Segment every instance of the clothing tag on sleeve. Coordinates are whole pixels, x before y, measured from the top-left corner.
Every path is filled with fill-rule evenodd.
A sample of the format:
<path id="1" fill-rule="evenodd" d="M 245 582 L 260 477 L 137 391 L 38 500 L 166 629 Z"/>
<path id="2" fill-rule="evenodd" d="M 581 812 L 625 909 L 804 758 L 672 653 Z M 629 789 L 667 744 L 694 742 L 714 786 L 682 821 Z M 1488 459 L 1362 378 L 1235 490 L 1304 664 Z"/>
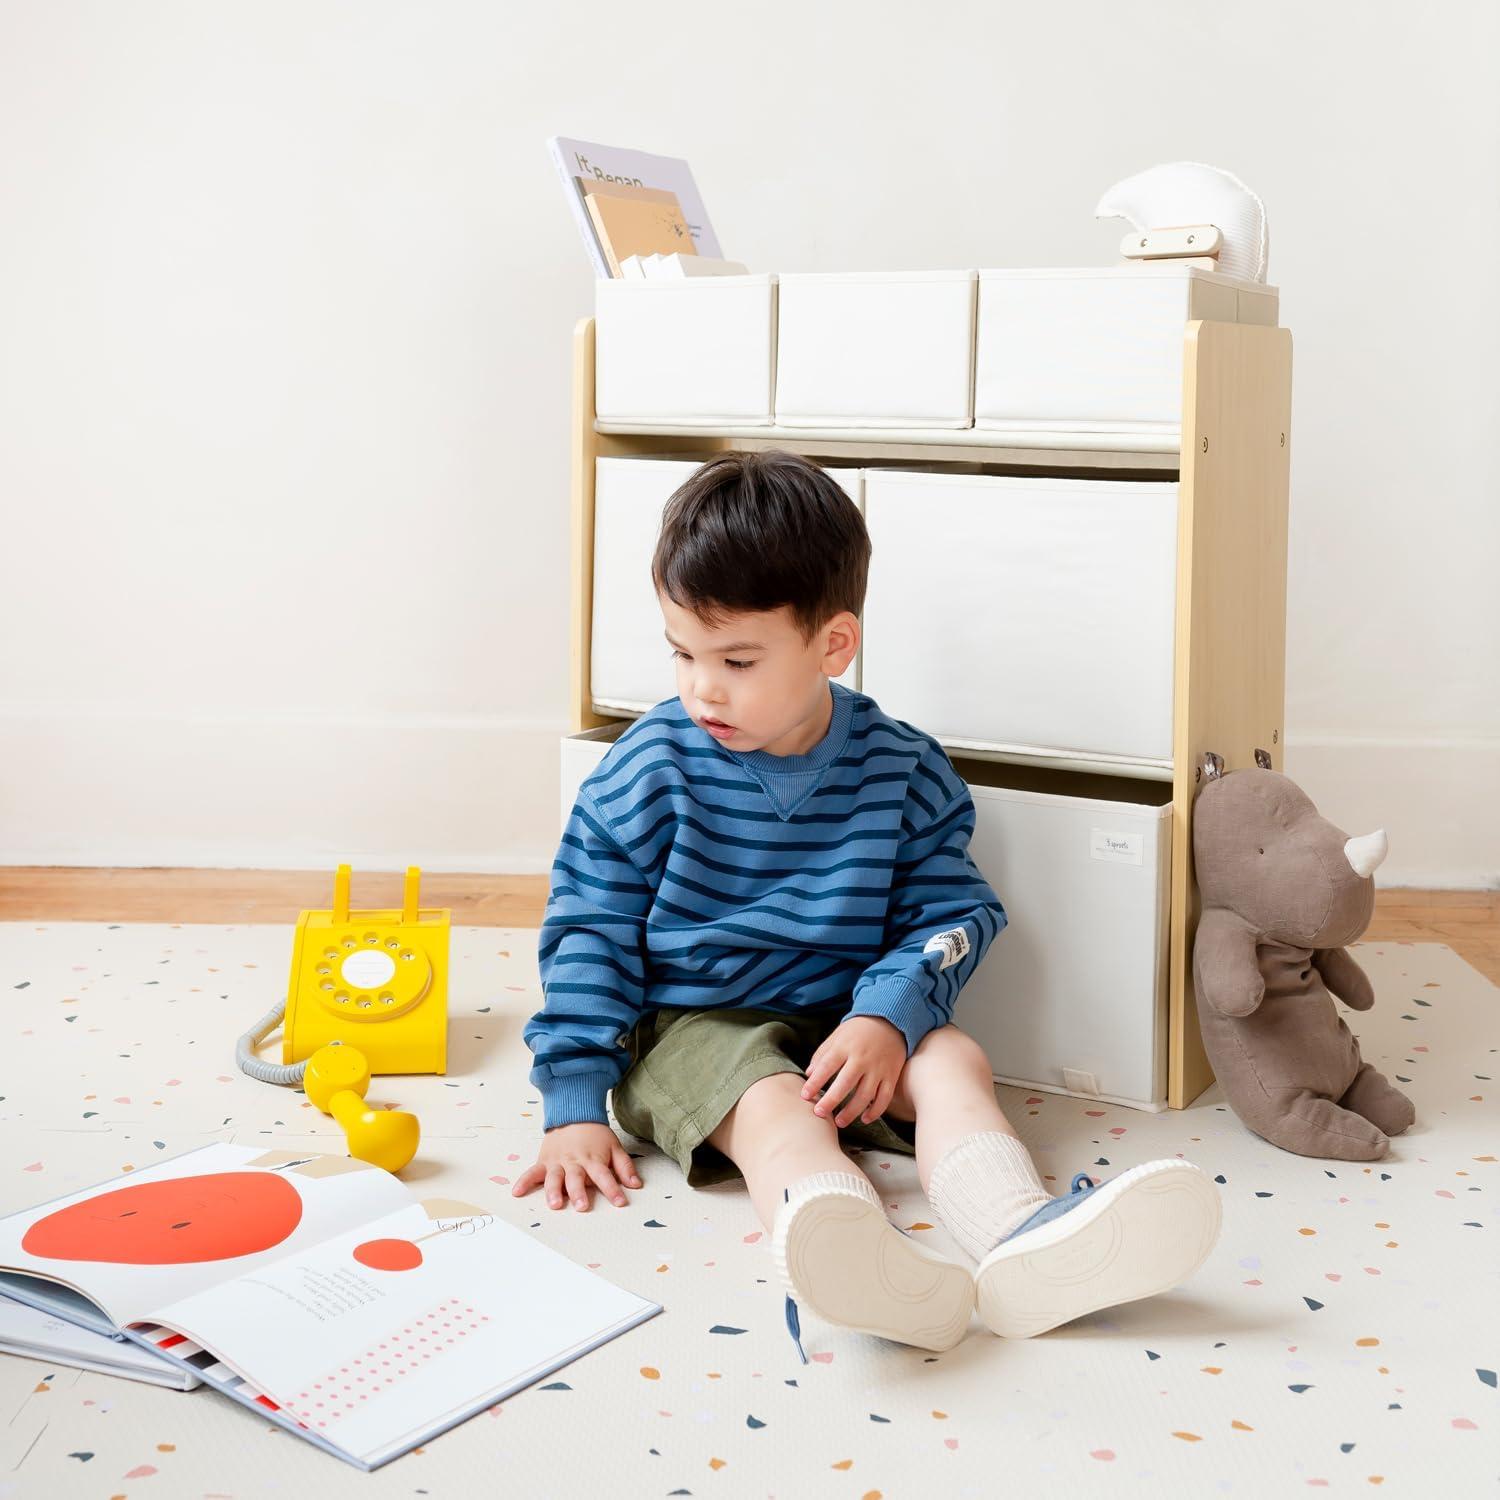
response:
<path id="1" fill-rule="evenodd" d="M 939 967 L 941 971 L 963 959 L 970 951 L 970 942 L 966 929 L 958 927 L 935 934 L 924 945 L 923 953 L 938 951 L 944 955 Z"/>

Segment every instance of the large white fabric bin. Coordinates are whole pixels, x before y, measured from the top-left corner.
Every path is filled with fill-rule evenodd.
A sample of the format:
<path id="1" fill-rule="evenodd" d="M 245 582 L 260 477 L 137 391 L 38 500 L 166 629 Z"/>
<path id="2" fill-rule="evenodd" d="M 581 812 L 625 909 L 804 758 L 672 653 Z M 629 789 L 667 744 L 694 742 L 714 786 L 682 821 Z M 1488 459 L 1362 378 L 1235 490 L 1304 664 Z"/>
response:
<path id="1" fill-rule="evenodd" d="M 625 424 L 712 426 L 770 425 L 775 372 L 776 278 L 770 275 L 689 278 L 682 281 L 599 280 L 596 284 L 596 352 L 595 411 L 601 421 Z"/>
<path id="2" fill-rule="evenodd" d="M 975 274 L 974 270 L 904 273 L 826 273 L 782 275 L 779 289 L 776 424 L 804 428 L 964 428 L 972 425 L 972 392 Z"/>
<path id="3" fill-rule="evenodd" d="M 980 429 L 1059 430 L 1119 429 L 1169 433 L 1180 430 L 1185 324 L 1196 319 L 1276 325 L 1278 314 L 1277 289 L 1199 268 L 1162 263 L 1106 267 L 980 270 L 976 342 L 974 425 Z"/>
<path id="4" fill-rule="evenodd" d="M 868 469 L 865 478 L 865 506 L 873 553 L 864 617 L 862 686 L 890 715 L 913 722 L 952 747 L 1063 757 L 1138 768 L 1134 774 L 1171 774 L 1178 488 L 1176 482 L 963 475 Z"/>
<path id="5" fill-rule="evenodd" d="M 590 678 L 592 703 L 599 711 L 641 712 L 676 694 L 675 675 L 660 608 L 651 579 L 651 563 L 665 506 L 672 494 L 701 466 L 698 460 L 602 457 L 596 460 L 593 593 Z M 863 469 L 828 467 L 827 471 L 858 505 L 862 503 Z M 858 685 L 859 656 L 838 680 L 852 689 Z"/>
<path id="6" fill-rule="evenodd" d="M 1004 779 L 1009 768 L 958 759 L 954 764 L 970 785 L 977 815 L 970 853 L 1006 909 L 1008 922 L 959 996 L 954 1021 L 984 1046 L 997 1080 L 1157 1109 L 1165 1104 L 1171 803 L 1170 785 L 1063 773 L 1033 773 L 1032 785 L 1077 788 L 1093 783 L 1099 797 L 984 783 Z"/>

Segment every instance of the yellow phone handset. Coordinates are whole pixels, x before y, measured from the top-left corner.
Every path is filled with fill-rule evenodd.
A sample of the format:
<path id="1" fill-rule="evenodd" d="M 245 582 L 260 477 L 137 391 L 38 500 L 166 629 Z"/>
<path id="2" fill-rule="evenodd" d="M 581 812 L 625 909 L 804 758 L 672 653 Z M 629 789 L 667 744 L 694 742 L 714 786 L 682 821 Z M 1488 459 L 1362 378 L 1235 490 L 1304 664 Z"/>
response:
<path id="1" fill-rule="evenodd" d="M 419 908 L 420 868 L 407 868 L 402 910 L 350 910 L 350 866 L 338 866 L 333 905 L 329 911 L 304 910 L 297 924 L 283 1033 L 283 1064 L 301 1061 L 332 1041 L 342 1042 L 363 1051 L 374 1074 L 446 1072 L 447 992 L 451 911 Z"/>
<path id="2" fill-rule="evenodd" d="M 364 1096 L 371 1080 L 366 1058 L 352 1046 L 331 1044 L 318 1050 L 308 1061 L 302 1082 L 307 1097 L 318 1109 L 334 1117 L 346 1133 L 350 1155 L 394 1173 L 400 1171 L 414 1156 L 421 1138 L 417 1118 L 408 1112 L 364 1107 Z"/>

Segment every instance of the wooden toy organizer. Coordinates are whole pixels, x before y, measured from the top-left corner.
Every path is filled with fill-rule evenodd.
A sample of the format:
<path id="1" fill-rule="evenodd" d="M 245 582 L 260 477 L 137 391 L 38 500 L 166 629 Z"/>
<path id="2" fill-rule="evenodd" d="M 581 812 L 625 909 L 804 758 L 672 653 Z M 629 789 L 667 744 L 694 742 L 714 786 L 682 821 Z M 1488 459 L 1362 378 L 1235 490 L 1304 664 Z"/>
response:
<path id="1" fill-rule="evenodd" d="M 721 450 L 771 448 L 877 464 L 899 461 L 1003 463 L 1008 471 L 1065 477 L 1085 473 L 1179 481 L 1173 732 L 1171 896 L 1169 947 L 1168 1106 L 1182 1109 L 1214 1080 L 1200 1040 L 1192 988 L 1191 953 L 1199 906 L 1191 869 L 1192 811 L 1202 754 L 1211 749 L 1224 756 L 1227 770 L 1253 766 L 1255 750 L 1263 747 L 1280 767 L 1283 747 L 1287 510 L 1290 444 L 1291 334 L 1286 328 L 1204 321 L 1185 324 L 1180 441 L 1087 432 L 885 431 L 842 429 L 627 427 L 600 424 L 595 417 L 595 320 L 585 317 L 575 330 L 572 429 L 571 728 L 576 732 L 612 721 L 594 711 L 590 683 L 595 460 L 607 456 L 671 455 L 706 458 Z"/>

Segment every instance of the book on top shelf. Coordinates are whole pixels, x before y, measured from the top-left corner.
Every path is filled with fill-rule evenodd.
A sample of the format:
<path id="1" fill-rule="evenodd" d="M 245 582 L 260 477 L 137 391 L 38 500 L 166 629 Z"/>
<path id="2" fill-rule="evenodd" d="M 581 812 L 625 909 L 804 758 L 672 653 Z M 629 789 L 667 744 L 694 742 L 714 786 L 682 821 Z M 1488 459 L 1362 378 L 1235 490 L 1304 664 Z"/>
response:
<path id="1" fill-rule="evenodd" d="M 661 1311 L 474 1205 L 437 1197 L 419 1200 L 391 1174 L 353 1159 L 217 1142 L 0 1220 L 0 1291 L 45 1312 L 122 1336 L 337 1457 L 367 1471 L 397 1457 Z"/>
<path id="2" fill-rule="evenodd" d="M 656 190 L 674 195 L 691 239 L 693 253 L 719 258 L 722 253 L 686 160 L 556 136 L 548 139 L 549 152 L 561 178 L 570 207 L 598 277 L 610 279 L 619 273 L 611 266 L 588 209 L 584 181 L 602 189 L 612 187 Z"/>
<path id="3" fill-rule="evenodd" d="M 676 254 L 697 257 L 691 235 L 675 195 L 655 190 L 624 189 L 581 183 L 587 209 L 614 278 L 623 276 L 621 262 L 626 258 L 654 254 L 661 256 Z"/>

